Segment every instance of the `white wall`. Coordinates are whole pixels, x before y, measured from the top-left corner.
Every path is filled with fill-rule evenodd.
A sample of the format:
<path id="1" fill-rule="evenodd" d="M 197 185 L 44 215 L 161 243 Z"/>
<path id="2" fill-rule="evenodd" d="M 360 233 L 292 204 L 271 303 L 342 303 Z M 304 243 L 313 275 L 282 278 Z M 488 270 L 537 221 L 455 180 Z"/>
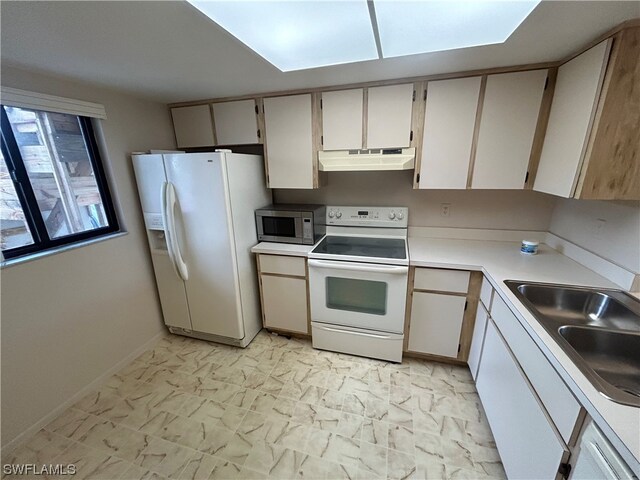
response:
<path id="1" fill-rule="evenodd" d="M 127 235 L 5 268 L 1 271 L 2 403 L 2 447 L 6 445 L 163 330 L 162 318 L 128 152 L 153 148 L 175 148 L 169 114 L 165 105 L 136 99 L 115 92 L 2 66 L 2 85 L 105 104 L 108 119 L 101 123 L 108 151 L 102 156 L 111 174 L 112 193 L 121 207 L 120 221 L 128 231 Z"/>
<path id="2" fill-rule="evenodd" d="M 551 232 L 617 264 L 636 273 L 640 273 L 640 202 L 631 202 L 593 201 L 566 199 L 559 199 L 552 215 L 550 228 Z"/>
<path id="3" fill-rule="evenodd" d="M 409 210 L 409 226 L 420 226 L 499 229 L 536 230 L 547 231 L 555 202 L 555 197 L 530 191 L 465 190 L 412 190 L 412 171 L 389 172 L 335 172 L 329 173 L 327 186 L 316 190 L 274 190 L 274 200 L 280 203 L 308 203 L 381 206 L 386 205 L 408 206 Z M 451 203 L 450 217 L 441 217 L 441 203 Z"/>

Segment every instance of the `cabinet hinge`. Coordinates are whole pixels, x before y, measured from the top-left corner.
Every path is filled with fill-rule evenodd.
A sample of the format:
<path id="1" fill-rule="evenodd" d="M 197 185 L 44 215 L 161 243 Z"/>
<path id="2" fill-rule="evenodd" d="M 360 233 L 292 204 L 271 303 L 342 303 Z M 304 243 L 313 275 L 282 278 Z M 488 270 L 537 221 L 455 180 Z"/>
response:
<path id="1" fill-rule="evenodd" d="M 323 145 L 323 136 L 321 136 L 321 145 Z"/>
<path id="2" fill-rule="evenodd" d="M 549 77 L 547 76 L 545 80 L 544 90 L 546 90 L 548 86 L 549 81 Z"/>
<path id="3" fill-rule="evenodd" d="M 564 479 L 568 478 L 571 470 L 571 465 L 568 463 L 561 463 L 559 467 L 558 472 Z"/>
<path id="4" fill-rule="evenodd" d="M 412 97 L 412 101 L 415 101 L 416 97 L 416 92 L 414 89 Z"/>
<path id="5" fill-rule="evenodd" d="M 414 140 L 413 139 L 413 131 L 411 131 L 410 134 L 410 141 Z"/>
<path id="6" fill-rule="evenodd" d="M 260 139 L 261 137 L 261 133 L 259 128 L 257 131 L 257 138 Z"/>
<path id="7" fill-rule="evenodd" d="M 461 344 L 458 345 L 457 353 L 460 353 L 461 348 Z"/>
<path id="8" fill-rule="evenodd" d="M 420 176 L 419 172 L 416 176 L 416 183 L 419 183 L 420 181 Z"/>
<path id="9" fill-rule="evenodd" d="M 468 306 L 468 301 L 465 301 L 464 311 L 466 311 Z"/>
<path id="10" fill-rule="evenodd" d="M 427 97 L 427 90 L 426 87 L 423 93 L 423 101 L 426 101 Z"/>
<path id="11" fill-rule="evenodd" d="M 320 99 L 320 109 L 324 108 L 323 107 L 323 101 L 324 100 Z"/>
<path id="12" fill-rule="evenodd" d="M 525 177 L 524 183 L 526 184 L 528 180 L 529 176 L 529 171 L 527 171 Z"/>
<path id="13" fill-rule="evenodd" d="M 255 106 L 255 112 L 258 116 L 259 112 L 259 108 L 256 104 Z"/>

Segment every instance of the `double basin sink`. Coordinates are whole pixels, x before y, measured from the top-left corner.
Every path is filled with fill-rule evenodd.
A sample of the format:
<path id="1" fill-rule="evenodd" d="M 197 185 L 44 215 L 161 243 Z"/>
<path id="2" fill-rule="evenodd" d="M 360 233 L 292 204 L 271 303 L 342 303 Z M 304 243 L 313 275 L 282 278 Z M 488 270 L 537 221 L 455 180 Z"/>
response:
<path id="1" fill-rule="evenodd" d="M 600 393 L 616 402 L 640 408 L 640 301 L 623 291 L 619 290 L 523 282 L 508 280 L 504 283 L 533 315 Z"/>

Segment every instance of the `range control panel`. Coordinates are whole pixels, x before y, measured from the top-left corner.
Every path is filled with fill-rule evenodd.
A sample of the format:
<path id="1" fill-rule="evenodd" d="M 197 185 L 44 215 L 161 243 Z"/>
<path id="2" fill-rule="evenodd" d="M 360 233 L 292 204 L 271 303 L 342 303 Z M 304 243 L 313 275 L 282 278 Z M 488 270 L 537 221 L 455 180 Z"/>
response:
<path id="1" fill-rule="evenodd" d="M 408 207 L 380 207 L 326 206 L 326 225 L 354 226 L 369 226 L 395 228 L 407 228 L 408 222 Z"/>

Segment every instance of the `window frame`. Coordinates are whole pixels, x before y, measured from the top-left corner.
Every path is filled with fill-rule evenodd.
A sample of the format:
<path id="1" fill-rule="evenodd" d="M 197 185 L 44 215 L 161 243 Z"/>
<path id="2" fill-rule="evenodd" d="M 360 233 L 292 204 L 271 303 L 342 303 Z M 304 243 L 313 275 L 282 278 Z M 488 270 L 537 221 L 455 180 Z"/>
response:
<path id="1" fill-rule="evenodd" d="M 107 221 L 107 226 L 68 235 L 52 239 L 49 235 L 39 207 L 11 125 L 4 104 L 0 104 L 1 138 L 1 149 L 12 179 L 19 200 L 25 214 L 25 219 L 33 239 L 33 244 L 16 247 L 2 251 L 2 255 L 5 260 L 18 258 L 37 253 L 49 251 L 59 247 L 76 244 L 91 239 L 102 237 L 119 232 L 120 228 L 108 182 L 96 140 L 91 117 L 75 115 L 78 119 L 89 157 Z"/>

